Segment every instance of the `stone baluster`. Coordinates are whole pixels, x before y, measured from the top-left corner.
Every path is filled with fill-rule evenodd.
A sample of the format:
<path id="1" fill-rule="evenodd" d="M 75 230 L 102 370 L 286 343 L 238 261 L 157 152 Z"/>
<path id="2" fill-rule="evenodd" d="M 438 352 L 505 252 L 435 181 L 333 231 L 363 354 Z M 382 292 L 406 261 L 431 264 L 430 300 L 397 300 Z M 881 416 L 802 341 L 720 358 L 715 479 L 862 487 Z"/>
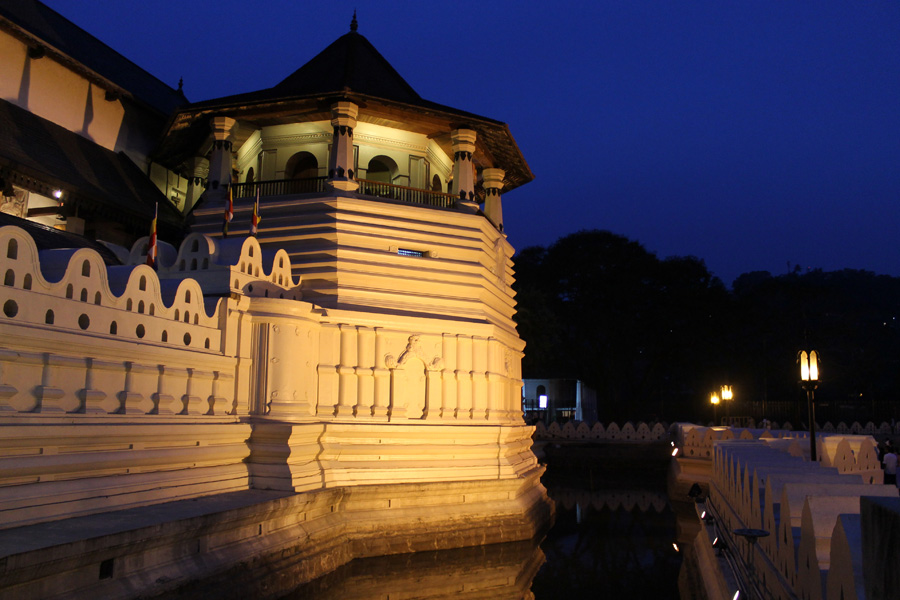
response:
<path id="1" fill-rule="evenodd" d="M 359 184 L 355 177 L 354 166 L 353 131 L 357 124 L 358 106 L 350 101 L 338 101 L 333 104 L 331 108 L 332 113 L 333 139 L 329 160 L 328 183 L 335 189 L 346 191 L 353 191 L 359 188 Z"/>
<path id="2" fill-rule="evenodd" d="M 372 416 L 379 420 L 387 420 L 388 416 L 388 407 L 390 399 L 390 370 L 385 367 L 385 344 L 384 333 L 381 328 L 375 328 L 375 366 L 373 370 L 374 382 L 374 400 L 372 410 Z"/>
<path id="3" fill-rule="evenodd" d="M 374 403 L 375 387 L 374 373 L 376 356 L 375 351 L 375 343 L 376 335 L 374 329 L 367 327 L 358 327 L 357 342 L 357 350 L 358 354 L 356 371 L 358 390 L 355 411 L 356 416 L 371 416 Z"/>
<path id="4" fill-rule="evenodd" d="M 339 385 L 340 343 L 340 331 L 337 324 L 323 324 L 320 330 L 318 370 L 318 396 L 317 415 L 322 416 L 334 416 L 338 403 Z"/>
<path id="5" fill-rule="evenodd" d="M 356 327 L 348 324 L 340 324 L 340 363 L 336 369 L 339 375 L 338 394 L 338 403 L 335 409 L 335 417 L 346 417 L 353 416 L 358 394 L 358 385 L 356 373 L 357 359 L 357 335 Z"/>
<path id="6" fill-rule="evenodd" d="M 9 402 L 11 398 L 17 394 L 18 390 L 13 386 L 3 383 L 5 380 L 4 374 L 9 367 L 8 364 L 19 359 L 19 354 L 13 351 L 4 349 L 0 349 L 0 414 L 12 412 L 16 412 L 16 409 Z"/>
<path id="7" fill-rule="evenodd" d="M 460 205 L 472 212 L 477 212 L 478 206 L 475 200 L 475 172 L 473 158 L 476 147 L 476 131 L 469 129 L 456 129 L 451 132 L 452 151 L 454 156 L 453 175 L 453 194 L 459 197 Z"/>
<path id="8" fill-rule="evenodd" d="M 472 419 L 480 421 L 484 420 L 487 414 L 488 388 L 487 369 L 488 371 L 487 358 L 487 342 L 486 338 L 480 337 L 475 337 L 473 342 L 472 377 Z"/>
<path id="9" fill-rule="evenodd" d="M 54 385 L 54 379 L 60 363 L 59 358 L 49 353 L 44 353 L 41 384 L 35 388 L 35 394 L 38 402 L 36 411 L 45 414 L 61 413 L 66 411 L 60 405 L 60 401 L 65 395 L 63 390 Z"/>
<path id="10" fill-rule="evenodd" d="M 231 409 L 236 412 L 236 406 L 229 406 L 226 397 L 222 396 L 222 391 L 223 383 L 227 382 L 226 374 L 219 371 L 215 371 L 211 373 L 204 373 L 204 376 L 210 376 L 212 380 L 211 383 L 211 392 L 207 399 L 208 405 L 209 406 L 207 415 L 227 414 L 235 414 L 227 412 Z"/>
<path id="11" fill-rule="evenodd" d="M 501 190 L 503 186 L 503 180 L 505 176 L 505 170 L 497 168 L 486 168 L 482 170 L 483 184 L 485 192 L 485 214 L 488 218 L 500 232 L 503 232 L 503 221 L 501 199 Z"/>
<path id="12" fill-rule="evenodd" d="M 151 395 L 154 405 L 149 414 L 164 415 L 169 415 L 174 414 L 172 407 L 175 398 L 170 394 L 166 392 L 169 383 L 168 379 L 172 378 L 174 369 L 158 364 L 157 391 Z M 184 414 L 189 414 L 186 410 Z"/>
<path id="13" fill-rule="evenodd" d="M 443 387 L 441 413 L 441 419 L 446 420 L 456 418 L 457 398 L 457 385 L 455 372 L 457 363 L 457 354 L 456 345 L 457 339 L 455 335 L 444 333 L 442 339 L 442 352 L 443 362 L 442 383 Z"/>
<path id="14" fill-rule="evenodd" d="M 101 390 L 95 389 L 95 370 L 97 367 L 95 359 L 89 358 L 85 358 L 85 387 L 77 392 L 81 402 L 80 407 L 76 412 L 87 414 L 102 414 L 106 412 L 101 405 L 107 394 Z"/>
<path id="15" fill-rule="evenodd" d="M 458 402 L 457 419 L 468 420 L 472 419 L 473 391 L 473 382 L 472 363 L 473 345 L 472 338 L 460 334 L 457 338 L 457 358 L 455 375 L 457 384 Z"/>
<path id="16" fill-rule="evenodd" d="M 487 343 L 487 371 L 485 375 L 487 382 L 487 398 L 485 416 L 488 421 L 498 421 L 507 416 L 507 409 L 502 401 L 502 393 L 505 377 L 500 371 L 502 364 L 503 349 L 498 341 L 494 338 L 488 338 Z"/>
<path id="17" fill-rule="evenodd" d="M 143 395 L 134 391 L 135 387 L 134 376 L 135 378 L 135 372 L 139 367 L 134 363 L 129 361 L 125 363 L 125 376 L 124 389 L 118 395 L 120 403 L 119 409 L 115 412 L 118 414 L 136 414 L 141 413 L 139 406 L 143 400 Z"/>
<path id="18" fill-rule="evenodd" d="M 184 385 L 185 393 L 181 396 L 182 410 L 180 414 L 201 414 L 204 407 L 201 406 L 202 398 L 197 394 L 198 379 L 204 377 L 211 377 L 210 373 L 199 371 L 194 368 L 188 368 L 186 371 L 187 378 Z"/>

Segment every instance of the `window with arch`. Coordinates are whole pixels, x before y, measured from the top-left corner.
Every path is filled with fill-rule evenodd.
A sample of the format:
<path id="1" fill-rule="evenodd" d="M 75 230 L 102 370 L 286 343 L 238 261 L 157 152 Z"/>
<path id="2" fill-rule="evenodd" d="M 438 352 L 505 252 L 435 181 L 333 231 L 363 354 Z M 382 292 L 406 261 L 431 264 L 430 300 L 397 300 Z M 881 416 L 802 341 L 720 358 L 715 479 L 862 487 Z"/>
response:
<path id="1" fill-rule="evenodd" d="M 385 183 L 392 183 L 399 173 L 399 169 L 395 161 L 389 157 L 382 155 L 371 158 L 368 164 L 366 178 L 367 180 Z"/>
<path id="2" fill-rule="evenodd" d="M 432 183 L 431 187 L 432 191 L 439 192 L 444 192 L 440 176 L 436 174 L 432 178 Z"/>
<path id="3" fill-rule="evenodd" d="M 316 158 L 312 153 L 305 151 L 301 151 L 296 153 L 289 158 L 286 164 L 284 173 L 285 179 L 300 180 L 304 183 L 298 183 L 295 187 L 298 193 L 316 192 L 316 182 L 313 180 L 319 176 L 318 162 Z"/>
<path id="4" fill-rule="evenodd" d="M 245 181 L 246 184 L 250 184 L 254 183 L 255 179 L 255 172 L 253 167 L 250 167 L 247 172 L 246 176 Z"/>

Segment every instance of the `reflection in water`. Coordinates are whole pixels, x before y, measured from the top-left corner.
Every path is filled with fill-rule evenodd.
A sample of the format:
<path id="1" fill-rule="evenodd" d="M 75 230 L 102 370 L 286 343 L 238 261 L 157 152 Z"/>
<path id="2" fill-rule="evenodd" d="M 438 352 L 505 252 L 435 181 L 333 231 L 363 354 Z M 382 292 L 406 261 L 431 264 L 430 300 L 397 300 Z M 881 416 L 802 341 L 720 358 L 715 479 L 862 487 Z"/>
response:
<path id="1" fill-rule="evenodd" d="M 442 599 L 515 599 L 530 598 L 529 587 L 545 557 L 535 540 L 470 548 L 416 553 L 354 560 L 333 572 L 297 589 L 283 600 L 382 600 L 388 598 Z"/>
<path id="2" fill-rule="evenodd" d="M 557 521 L 539 547 L 538 540 L 481 547 L 390 556 L 355 560 L 331 573 L 284 596 L 284 600 L 371 600 L 389 598 L 443 599 L 511 599 L 532 598 L 536 600 L 592 598 L 667 599 L 677 597 L 677 580 L 681 557 L 673 547 L 675 536 L 675 517 L 663 491 L 652 489 L 617 489 L 589 491 L 570 487 L 551 488 L 548 493 L 557 503 Z"/>
<path id="3" fill-rule="evenodd" d="M 389 598 L 493 600 L 497 599 L 564 600 L 595 599 L 677 599 L 679 570 L 683 559 L 673 542 L 685 553 L 685 566 L 691 562 L 690 541 L 697 534 L 696 516 L 686 511 L 676 532 L 676 517 L 665 494 L 665 454 L 661 469 L 650 468 L 659 461 L 647 461 L 639 468 L 615 471 L 622 461 L 566 460 L 551 463 L 543 481 L 556 505 L 556 523 L 544 539 L 453 550 L 425 552 L 355 560 L 316 580 L 298 587 L 292 581 L 302 580 L 303 562 L 287 560 L 264 570 L 253 567 L 183 590 L 191 594 L 171 597 L 215 597 L 221 600 L 253 600 L 275 598 L 286 600 L 383 600 Z M 699 587 L 689 568 L 682 576 L 682 588 L 688 592 Z"/>
<path id="4" fill-rule="evenodd" d="M 674 547 L 676 520 L 663 491 L 649 490 L 582 490 L 549 487 L 550 496 L 557 502 L 556 523 L 541 546 L 547 558 L 531 587 L 536 600 L 559 598 L 574 600 L 585 598 L 678 599 L 677 581 L 681 557 Z"/>

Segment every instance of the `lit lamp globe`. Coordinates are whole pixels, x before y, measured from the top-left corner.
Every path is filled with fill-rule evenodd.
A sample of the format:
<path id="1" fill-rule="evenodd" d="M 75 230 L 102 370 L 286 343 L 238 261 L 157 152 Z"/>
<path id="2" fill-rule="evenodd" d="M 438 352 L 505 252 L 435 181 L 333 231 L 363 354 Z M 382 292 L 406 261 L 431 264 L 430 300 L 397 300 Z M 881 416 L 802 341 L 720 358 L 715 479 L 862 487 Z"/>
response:
<path id="1" fill-rule="evenodd" d="M 812 462 L 817 462 L 815 418 L 815 406 L 814 391 L 817 387 L 819 378 L 818 360 L 818 354 L 814 349 L 808 352 L 804 350 L 799 353 L 798 360 L 800 364 L 800 378 L 801 387 L 806 391 L 808 408 L 809 427 L 810 437 L 810 456 Z"/>
<path id="2" fill-rule="evenodd" d="M 720 402 L 719 396 L 716 392 L 712 392 L 710 396 L 710 402 L 713 406 L 714 410 L 714 425 L 717 424 L 717 416 L 716 418 L 717 407 Z"/>

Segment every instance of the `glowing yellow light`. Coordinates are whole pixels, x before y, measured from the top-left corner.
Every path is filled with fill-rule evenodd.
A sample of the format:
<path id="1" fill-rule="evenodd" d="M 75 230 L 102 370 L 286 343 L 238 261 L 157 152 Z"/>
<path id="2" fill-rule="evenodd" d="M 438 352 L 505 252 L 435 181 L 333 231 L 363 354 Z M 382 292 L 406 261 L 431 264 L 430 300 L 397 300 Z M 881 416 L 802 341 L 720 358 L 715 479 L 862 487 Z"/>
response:
<path id="1" fill-rule="evenodd" d="M 721 389 L 721 396 L 723 401 L 729 401 L 733 399 L 733 393 L 731 385 L 723 385 Z"/>
<path id="2" fill-rule="evenodd" d="M 677 447 L 673 449 L 671 456 L 676 457 L 679 451 L 679 450 Z"/>
<path id="3" fill-rule="evenodd" d="M 62 190 L 58 189 L 53 192 L 53 195 L 56 199 L 60 199 L 61 198 L 63 193 Z"/>
<path id="4" fill-rule="evenodd" d="M 799 360 L 801 369 L 801 381 L 816 381 L 819 379 L 818 360 L 818 353 L 814 350 L 810 352 L 801 351 Z"/>
<path id="5" fill-rule="evenodd" d="M 713 392 L 710 397 L 710 401 L 712 405 L 717 405 L 720 403 L 720 399 L 717 393 Z"/>

